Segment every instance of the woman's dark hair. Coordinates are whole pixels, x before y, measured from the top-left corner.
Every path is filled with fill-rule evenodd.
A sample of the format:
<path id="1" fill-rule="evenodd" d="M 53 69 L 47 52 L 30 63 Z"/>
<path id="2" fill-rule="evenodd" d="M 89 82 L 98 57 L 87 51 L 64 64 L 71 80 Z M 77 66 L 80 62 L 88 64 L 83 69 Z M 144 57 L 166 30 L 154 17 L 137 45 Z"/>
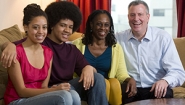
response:
<path id="1" fill-rule="evenodd" d="M 34 18 L 38 16 L 44 16 L 46 19 L 47 21 L 47 16 L 45 12 L 41 9 L 39 5 L 33 3 L 31 4 L 30 4 L 25 7 L 23 13 L 24 11 L 23 24 L 24 25 L 29 25 L 29 24 L 32 20 Z"/>
<path id="2" fill-rule="evenodd" d="M 82 21 L 82 15 L 79 8 L 73 3 L 68 1 L 61 1 L 57 2 L 54 2 L 50 4 L 46 7 L 45 11 L 48 16 L 48 23 L 49 21 L 48 30 L 49 35 L 51 32 L 51 28 L 57 24 L 61 19 L 68 19 L 72 20 L 74 24 L 73 27 L 73 32 L 77 30 L 79 27 Z"/>
<path id="3" fill-rule="evenodd" d="M 96 10 L 92 12 L 89 16 L 86 23 L 86 27 L 85 31 L 84 36 L 82 39 L 82 43 L 86 45 L 92 44 L 93 43 L 92 30 L 90 24 L 95 18 L 97 16 L 101 14 L 105 14 L 109 17 L 110 21 L 110 31 L 106 37 L 105 40 L 106 41 L 105 44 L 106 45 L 110 47 L 111 46 L 116 44 L 116 40 L 114 32 L 114 29 L 113 20 L 110 13 L 108 11 L 104 10 Z"/>

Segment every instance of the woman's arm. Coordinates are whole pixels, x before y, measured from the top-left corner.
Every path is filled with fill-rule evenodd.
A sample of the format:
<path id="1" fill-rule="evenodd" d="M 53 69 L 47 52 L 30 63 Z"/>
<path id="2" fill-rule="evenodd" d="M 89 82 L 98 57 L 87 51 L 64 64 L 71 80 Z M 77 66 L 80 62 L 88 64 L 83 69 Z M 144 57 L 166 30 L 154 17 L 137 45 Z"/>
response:
<path id="1" fill-rule="evenodd" d="M 34 89 L 30 88 L 26 88 L 24 84 L 23 78 L 20 66 L 20 63 L 16 60 L 17 63 L 13 63 L 8 69 L 8 73 L 11 80 L 14 86 L 16 91 L 20 97 L 30 97 L 44 93 L 52 91 L 61 90 L 62 90 L 61 85 L 59 85 L 54 88 Z M 48 76 L 47 78 L 49 78 Z M 47 79 L 46 81 L 48 81 Z M 45 86 L 44 84 L 43 86 Z"/>
<path id="2" fill-rule="evenodd" d="M 43 82 L 41 87 L 44 88 L 48 88 L 48 85 L 51 73 L 52 64 L 53 58 L 52 58 L 50 62 L 50 68 L 49 68 L 47 77 Z"/>
<path id="3" fill-rule="evenodd" d="M 128 73 L 125 60 L 123 51 L 122 47 L 118 44 L 117 44 L 115 49 L 114 47 L 114 53 L 115 53 L 112 57 L 113 60 L 116 59 L 114 60 L 118 62 L 114 62 L 115 64 L 115 65 L 112 66 L 115 66 L 116 65 L 117 67 L 111 69 L 112 70 L 114 70 L 116 73 L 116 77 L 119 81 L 121 84 L 124 80 L 125 81 L 126 78 L 130 77 Z M 115 69 L 115 68 L 118 70 L 116 72 Z"/>

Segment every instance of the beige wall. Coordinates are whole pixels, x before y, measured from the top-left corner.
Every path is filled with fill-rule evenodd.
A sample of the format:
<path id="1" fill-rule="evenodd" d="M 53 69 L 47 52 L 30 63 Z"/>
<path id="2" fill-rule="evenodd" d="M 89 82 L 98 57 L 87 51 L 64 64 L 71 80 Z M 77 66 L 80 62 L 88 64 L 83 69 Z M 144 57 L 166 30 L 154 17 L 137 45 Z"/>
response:
<path id="1" fill-rule="evenodd" d="M 32 3 L 36 3 L 41 6 L 42 9 L 44 10 L 48 4 L 54 1 L 57 1 L 55 0 L 0 0 L 0 30 L 5 29 L 3 28 L 7 28 L 15 24 L 19 24 L 18 25 L 22 32 L 23 31 L 22 24 L 23 12 L 23 8 L 27 6 L 25 5 Z"/>

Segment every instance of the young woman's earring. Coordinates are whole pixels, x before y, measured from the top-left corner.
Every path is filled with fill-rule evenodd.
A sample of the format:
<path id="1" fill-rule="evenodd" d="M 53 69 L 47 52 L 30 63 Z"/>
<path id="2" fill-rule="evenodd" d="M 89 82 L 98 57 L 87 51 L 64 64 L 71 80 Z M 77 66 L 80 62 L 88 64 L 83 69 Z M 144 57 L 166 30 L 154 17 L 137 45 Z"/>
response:
<path id="1" fill-rule="evenodd" d="M 25 32 L 26 36 L 28 34 L 26 30 Z"/>

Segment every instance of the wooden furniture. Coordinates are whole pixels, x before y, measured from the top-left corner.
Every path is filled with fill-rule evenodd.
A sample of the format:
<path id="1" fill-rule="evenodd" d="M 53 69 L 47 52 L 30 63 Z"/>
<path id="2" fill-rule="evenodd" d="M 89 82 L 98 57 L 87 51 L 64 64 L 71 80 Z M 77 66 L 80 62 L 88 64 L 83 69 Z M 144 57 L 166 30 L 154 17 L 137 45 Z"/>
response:
<path id="1" fill-rule="evenodd" d="M 152 99 L 144 100 L 133 102 L 126 104 L 124 105 L 185 105 L 185 99 L 183 98 L 162 98 L 160 99 Z"/>

